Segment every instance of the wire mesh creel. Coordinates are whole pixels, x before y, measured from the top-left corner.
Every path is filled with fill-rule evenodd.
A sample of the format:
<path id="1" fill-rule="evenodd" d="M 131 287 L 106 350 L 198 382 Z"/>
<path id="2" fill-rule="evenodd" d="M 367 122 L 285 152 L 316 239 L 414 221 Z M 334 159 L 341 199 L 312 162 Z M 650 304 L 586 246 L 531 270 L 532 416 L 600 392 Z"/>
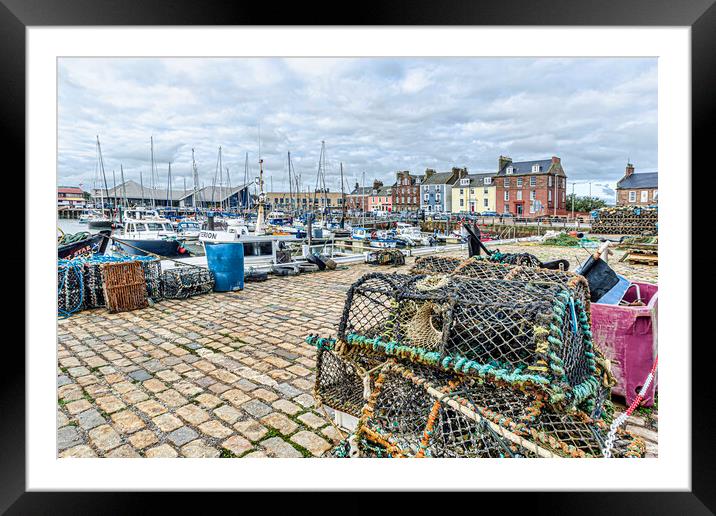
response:
<path id="1" fill-rule="evenodd" d="M 559 284 L 524 281 L 491 280 L 453 276 L 427 276 L 372 273 L 364 276 L 349 288 L 337 338 L 348 344 L 444 369 L 497 380 L 547 392 L 551 403 L 567 407 L 577 405 L 595 396 L 603 387 L 601 357 L 592 346 L 588 307 L 573 291 Z"/>
<path id="2" fill-rule="evenodd" d="M 458 374 L 441 372 L 415 364 L 404 365 L 391 361 L 381 369 L 370 397 L 363 410 L 356 434 L 361 453 L 367 448 L 368 456 L 375 456 L 377 448 L 394 457 L 481 458 L 533 457 L 547 458 L 570 457 L 577 458 L 600 457 L 608 429 L 605 423 L 580 411 L 561 413 L 553 411 L 541 396 L 533 397 L 504 384 L 496 385 Z M 645 450 L 643 442 L 627 431 L 619 431 L 613 457 L 643 457 Z"/>

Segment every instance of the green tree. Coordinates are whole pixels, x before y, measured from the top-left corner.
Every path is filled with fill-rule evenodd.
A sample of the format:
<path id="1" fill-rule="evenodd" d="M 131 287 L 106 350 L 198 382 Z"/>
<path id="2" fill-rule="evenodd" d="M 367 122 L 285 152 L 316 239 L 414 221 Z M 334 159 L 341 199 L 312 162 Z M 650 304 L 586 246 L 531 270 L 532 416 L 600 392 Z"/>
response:
<path id="1" fill-rule="evenodd" d="M 601 208 L 606 206 L 606 202 L 600 198 L 585 196 L 578 196 L 570 193 L 567 197 L 566 207 L 570 212 L 573 208 L 575 212 L 588 212 L 592 210 Z M 573 206 L 573 201 L 574 203 L 574 209 Z"/>

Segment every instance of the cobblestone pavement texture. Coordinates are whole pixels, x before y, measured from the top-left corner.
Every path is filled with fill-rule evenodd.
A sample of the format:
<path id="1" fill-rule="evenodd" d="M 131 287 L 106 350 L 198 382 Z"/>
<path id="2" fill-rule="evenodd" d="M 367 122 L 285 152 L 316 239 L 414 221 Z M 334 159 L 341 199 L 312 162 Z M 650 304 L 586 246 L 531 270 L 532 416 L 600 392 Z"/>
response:
<path id="1" fill-rule="evenodd" d="M 316 350 L 303 341 L 307 334 L 335 335 L 348 287 L 362 275 L 376 270 L 375 266 L 360 264 L 328 272 L 314 273 L 247 284 L 242 292 L 213 293 L 184 300 L 165 300 L 142 310 L 110 315 L 104 308 L 85 311 L 58 322 L 58 372 L 57 446 L 59 457 L 320 457 L 340 439 L 330 420 L 333 411 L 327 407 L 316 409 L 312 395 Z M 543 260 L 562 258 L 570 259 L 572 269 L 587 257 L 585 250 L 531 245 L 502 245 L 502 252 L 531 252 Z M 655 410 L 643 412 L 628 421 L 628 427 L 646 439 L 648 456 L 656 456 L 658 415 Z M 610 260 L 616 271 L 632 279 L 657 282 L 657 267 L 619 264 L 620 250 Z M 406 271 L 415 260 L 408 257 L 405 267 L 381 269 L 392 272 Z M 466 257 L 466 251 L 451 254 Z"/>

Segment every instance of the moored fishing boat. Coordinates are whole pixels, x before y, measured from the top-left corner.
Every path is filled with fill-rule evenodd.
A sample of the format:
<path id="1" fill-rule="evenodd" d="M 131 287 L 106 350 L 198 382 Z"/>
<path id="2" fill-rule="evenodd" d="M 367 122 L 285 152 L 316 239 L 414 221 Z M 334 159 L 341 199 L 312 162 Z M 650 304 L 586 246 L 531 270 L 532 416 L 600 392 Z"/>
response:
<path id="1" fill-rule="evenodd" d="M 98 233 L 92 234 L 89 232 L 82 232 L 72 235 L 63 233 L 58 240 L 58 259 L 71 259 L 81 257 L 87 257 L 104 254 L 109 240 L 110 230 L 103 230 Z"/>
<path id="2" fill-rule="evenodd" d="M 113 235 L 112 238 L 117 249 L 125 254 L 142 256 L 149 254 L 154 254 L 168 258 L 188 256 L 189 252 L 181 243 L 171 224 L 167 219 L 157 218 L 150 219 L 126 219 L 119 236 Z"/>

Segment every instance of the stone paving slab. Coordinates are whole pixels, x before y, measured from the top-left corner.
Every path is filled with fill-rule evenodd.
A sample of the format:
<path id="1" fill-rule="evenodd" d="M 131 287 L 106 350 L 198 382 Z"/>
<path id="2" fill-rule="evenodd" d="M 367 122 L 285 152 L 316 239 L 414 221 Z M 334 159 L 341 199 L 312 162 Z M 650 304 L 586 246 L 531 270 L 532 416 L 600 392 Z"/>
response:
<path id="1" fill-rule="evenodd" d="M 213 293 L 184 300 L 163 300 L 150 307 L 132 312 L 112 314 L 103 309 L 86 310 L 58 322 L 58 415 L 58 457 L 320 457 L 341 438 L 322 409 L 317 409 L 312 394 L 315 365 L 315 349 L 304 342 L 306 334 L 335 335 L 349 286 L 366 272 L 405 272 L 415 260 L 408 257 L 406 267 L 382 268 L 361 264 L 326 272 L 272 279 L 258 283 L 247 283 L 242 292 Z M 581 249 L 539 246 L 499 245 L 502 252 L 531 252 L 543 260 L 567 258 L 573 268 L 588 255 Z M 628 421 L 646 439 L 649 457 L 657 455 L 657 414 L 655 410 L 647 417 Z M 609 261 L 618 273 L 644 281 L 657 282 L 657 267 L 619 264 L 620 250 Z"/>

